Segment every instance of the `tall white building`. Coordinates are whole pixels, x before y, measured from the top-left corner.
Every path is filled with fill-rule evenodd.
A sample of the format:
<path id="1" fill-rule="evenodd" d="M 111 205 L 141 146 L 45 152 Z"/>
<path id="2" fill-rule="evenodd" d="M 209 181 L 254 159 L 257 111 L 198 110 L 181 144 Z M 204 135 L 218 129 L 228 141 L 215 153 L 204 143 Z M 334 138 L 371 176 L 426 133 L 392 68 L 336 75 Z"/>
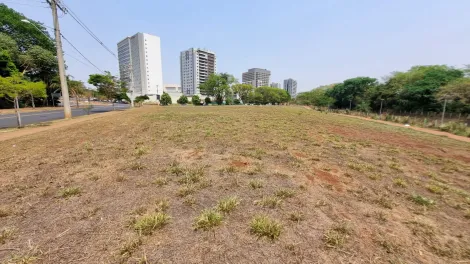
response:
<path id="1" fill-rule="evenodd" d="M 242 83 L 247 84 L 251 84 L 252 86 L 256 88 L 264 86 L 269 86 L 270 84 L 270 77 L 271 73 L 269 70 L 265 69 L 255 68 L 251 68 L 253 69 L 250 69 L 246 72 L 242 73 Z"/>
<path id="2" fill-rule="evenodd" d="M 117 44 L 119 65 L 121 80 L 126 82 L 127 86 L 133 97 L 141 95 L 148 95 L 152 101 L 159 99 L 164 89 L 163 85 L 162 68 L 161 52 L 160 37 L 144 33 L 138 33 L 134 35 L 126 38 Z"/>
<path id="3" fill-rule="evenodd" d="M 208 79 L 209 75 L 217 72 L 216 56 L 214 52 L 207 50 L 196 48 L 192 48 L 181 52 L 180 57 L 181 88 L 184 95 L 191 96 L 196 94 L 200 94 L 199 85 L 203 83 Z"/>
<path id="4" fill-rule="evenodd" d="M 297 93 L 297 81 L 290 78 L 285 80 L 284 81 L 284 90 L 285 90 L 289 93 L 292 98 L 295 98 Z"/>
<path id="5" fill-rule="evenodd" d="M 281 84 L 280 83 L 272 82 L 270 86 L 270 87 L 277 88 L 281 88 Z"/>

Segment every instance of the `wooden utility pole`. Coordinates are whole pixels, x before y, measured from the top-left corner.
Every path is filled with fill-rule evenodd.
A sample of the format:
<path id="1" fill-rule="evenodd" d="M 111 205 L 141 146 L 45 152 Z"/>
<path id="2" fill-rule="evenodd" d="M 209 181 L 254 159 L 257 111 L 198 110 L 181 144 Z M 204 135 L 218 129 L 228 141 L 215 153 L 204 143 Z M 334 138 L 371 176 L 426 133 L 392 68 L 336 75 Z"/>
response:
<path id="1" fill-rule="evenodd" d="M 50 5 L 52 12 L 54 26 L 57 54 L 59 70 L 59 75 L 60 79 L 62 96 L 64 111 L 64 115 L 65 119 L 71 119 L 72 115 L 69 98 L 69 94 L 65 70 L 65 65 L 63 55 L 61 37 L 59 22 L 57 14 L 57 8 L 59 8 L 65 12 L 63 8 L 60 5 L 59 0 L 47 0 L 47 3 Z"/>

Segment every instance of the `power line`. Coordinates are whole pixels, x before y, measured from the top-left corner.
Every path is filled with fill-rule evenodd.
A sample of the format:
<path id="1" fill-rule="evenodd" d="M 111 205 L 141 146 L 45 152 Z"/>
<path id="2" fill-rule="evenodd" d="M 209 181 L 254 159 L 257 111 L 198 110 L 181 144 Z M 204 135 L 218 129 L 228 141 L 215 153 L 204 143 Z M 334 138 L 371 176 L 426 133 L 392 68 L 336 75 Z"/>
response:
<path id="1" fill-rule="evenodd" d="M 116 54 L 111 51 L 98 37 L 98 36 L 91 31 L 84 23 L 73 11 L 70 7 L 68 7 L 62 0 L 62 4 L 65 8 L 65 11 L 63 12 L 67 12 L 68 11 L 70 15 L 86 32 L 94 39 L 103 47 L 112 55 L 117 59 L 117 58 Z"/>
<path id="2" fill-rule="evenodd" d="M 94 64 L 85 56 L 67 39 L 63 34 L 61 34 L 62 38 L 68 42 L 71 46 L 73 48 L 85 59 L 92 65 L 101 72 L 105 72 L 100 69 Z"/>

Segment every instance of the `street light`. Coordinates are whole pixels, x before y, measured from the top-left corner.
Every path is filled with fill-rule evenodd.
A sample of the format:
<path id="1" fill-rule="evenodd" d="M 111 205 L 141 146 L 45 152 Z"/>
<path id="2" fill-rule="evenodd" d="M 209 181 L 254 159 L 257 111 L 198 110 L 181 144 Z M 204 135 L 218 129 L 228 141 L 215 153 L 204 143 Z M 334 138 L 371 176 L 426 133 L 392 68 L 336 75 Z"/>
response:
<path id="1" fill-rule="evenodd" d="M 63 59 L 62 48 L 62 43 L 61 43 L 59 26 L 57 17 L 54 16 L 54 26 L 56 44 L 59 73 L 59 76 L 61 84 L 61 88 L 63 100 L 64 114 L 64 118 L 67 119 L 72 117 L 71 107 L 70 107 L 68 87 L 67 85 L 65 69 L 65 64 Z M 49 39 L 51 38 L 41 30 L 33 23 L 26 19 L 22 19 L 21 21 L 32 25 L 39 31 Z M 53 98 L 50 99 L 54 100 Z M 54 9 L 53 12 L 54 14 Z"/>

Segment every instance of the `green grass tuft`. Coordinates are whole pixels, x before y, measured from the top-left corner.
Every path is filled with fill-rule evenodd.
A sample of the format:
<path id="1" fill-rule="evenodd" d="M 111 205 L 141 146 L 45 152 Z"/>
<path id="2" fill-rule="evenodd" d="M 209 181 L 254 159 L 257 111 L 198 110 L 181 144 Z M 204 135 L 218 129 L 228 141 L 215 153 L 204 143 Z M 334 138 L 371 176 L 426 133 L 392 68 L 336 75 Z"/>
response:
<path id="1" fill-rule="evenodd" d="M 231 197 L 225 198 L 219 201 L 217 207 L 217 209 L 221 212 L 226 213 L 226 214 L 231 212 L 239 205 L 240 201 L 237 196 L 233 196 Z"/>
<path id="2" fill-rule="evenodd" d="M 437 203 L 433 200 L 420 195 L 412 195 L 410 198 L 411 200 L 417 204 L 425 206 L 432 206 L 436 204 Z"/>
<path id="3" fill-rule="evenodd" d="M 169 223 L 170 219 L 171 219 L 170 216 L 165 213 L 161 212 L 160 212 L 152 214 L 146 215 L 145 215 L 136 220 L 133 226 L 135 231 L 137 231 L 142 234 L 145 235 L 150 235 L 152 234 L 154 230 L 160 229 L 162 228 Z"/>
<path id="4" fill-rule="evenodd" d="M 197 230 L 201 229 L 206 231 L 214 227 L 219 226 L 222 222 L 223 218 L 222 214 L 217 211 L 218 210 L 210 209 L 205 209 L 195 220 L 194 225 L 194 229 Z"/>
<path id="5" fill-rule="evenodd" d="M 81 194 L 81 189 L 78 187 L 68 187 L 70 188 L 66 188 L 60 191 L 60 196 L 64 198 L 66 198 L 79 195 Z"/>
<path id="6" fill-rule="evenodd" d="M 266 237 L 272 240 L 278 239 L 282 231 L 282 225 L 276 221 L 271 219 L 266 216 L 255 216 L 250 223 L 250 230 L 252 234 L 254 234 L 260 238 L 262 237 Z"/>
<path id="7" fill-rule="evenodd" d="M 295 196 L 295 191 L 290 189 L 280 189 L 275 192 L 275 196 L 276 196 L 282 199 L 291 198 L 291 197 Z"/>

